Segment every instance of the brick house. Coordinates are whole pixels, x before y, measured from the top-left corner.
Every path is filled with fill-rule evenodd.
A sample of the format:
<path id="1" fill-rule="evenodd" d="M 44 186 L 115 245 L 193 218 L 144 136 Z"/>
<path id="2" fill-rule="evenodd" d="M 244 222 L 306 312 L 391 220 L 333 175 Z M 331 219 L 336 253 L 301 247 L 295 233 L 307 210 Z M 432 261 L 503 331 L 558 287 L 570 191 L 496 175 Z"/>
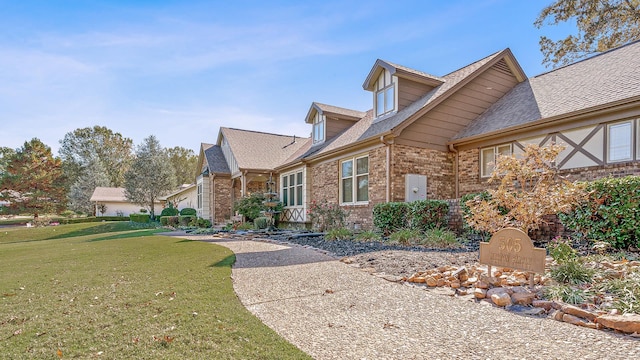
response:
<path id="1" fill-rule="evenodd" d="M 262 189 L 267 175 L 276 176 L 280 196 L 285 205 L 283 221 L 303 223 L 307 221 L 306 211 L 312 201 L 328 201 L 349 210 L 349 223 L 370 227 L 373 206 L 381 202 L 423 199 L 456 199 L 465 194 L 485 190 L 497 154 L 518 154 L 527 143 L 545 144 L 555 142 L 566 146 L 558 161 L 561 169 L 575 179 L 591 179 L 608 175 L 619 176 L 640 172 L 640 41 L 528 79 L 509 49 L 502 50 L 443 76 L 437 76 L 382 60 L 376 61 L 364 81 L 363 89 L 372 93 L 372 110 L 363 112 L 313 102 L 304 121 L 311 126 L 311 138 L 294 141 L 295 146 L 270 149 L 272 154 L 280 152 L 278 159 L 264 160 L 265 153 L 256 153 L 252 143 L 237 140 L 251 132 L 221 128 L 217 145 L 201 150 L 201 159 L 206 158 L 207 149 L 216 148 L 217 161 L 229 163 L 226 175 L 239 180 L 225 185 L 233 190 L 228 198 L 234 199 L 252 189 Z M 273 134 L 262 134 L 266 138 L 292 138 Z"/>

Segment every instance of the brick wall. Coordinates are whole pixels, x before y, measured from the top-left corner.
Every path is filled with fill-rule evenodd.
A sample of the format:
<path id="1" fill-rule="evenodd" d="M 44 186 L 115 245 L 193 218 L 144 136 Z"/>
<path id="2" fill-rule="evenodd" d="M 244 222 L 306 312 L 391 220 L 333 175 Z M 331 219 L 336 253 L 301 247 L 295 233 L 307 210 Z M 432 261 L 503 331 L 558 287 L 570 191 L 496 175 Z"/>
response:
<path id="1" fill-rule="evenodd" d="M 489 188 L 489 185 L 486 180 L 480 178 L 479 158 L 479 149 L 470 149 L 472 150 L 459 151 L 458 157 L 459 196 L 460 196 L 470 193 L 474 193 L 481 192 Z"/>
<path id="2" fill-rule="evenodd" d="M 223 223 L 230 218 L 232 213 L 231 194 L 232 190 L 231 185 L 231 178 L 226 178 L 214 177 L 213 182 L 213 192 L 214 196 L 213 207 L 213 222 L 217 224 Z"/>
<path id="3" fill-rule="evenodd" d="M 405 201 L 405 174 L 412 174 L 427 175 L 427 199 L 446 199 L 455 197 L 455 188 L 453 172 L 453 165 L 454 155 L 450 153 L 436 150 L 418 148 L 401 145 L 392 145 L 392 175 L 391 184 L 392 192 L 391 201 Z"/>

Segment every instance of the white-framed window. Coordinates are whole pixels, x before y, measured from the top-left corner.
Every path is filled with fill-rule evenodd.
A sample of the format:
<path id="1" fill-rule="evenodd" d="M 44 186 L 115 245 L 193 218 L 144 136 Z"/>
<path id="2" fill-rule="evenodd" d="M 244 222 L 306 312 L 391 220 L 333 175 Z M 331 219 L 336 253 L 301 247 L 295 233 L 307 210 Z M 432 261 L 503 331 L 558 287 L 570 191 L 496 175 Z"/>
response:
<path id="1" fill-rule="evenodd" d="M 395 110 L 395 85 L 392 80 L 390 73 L 385 69 L 380 75 L 376 84 L 375 101 L 376 117 L 380 116 L 391 112 Z"/>
<path id="2" fill-rule="evenodd" d="M 197 209 L 202 209 L 203 205 L 203 184 L 201 183 L 200 182 L 197 186 Z"/>
<path id="3" fill-rule="evenodd" d="M 634 121 L 626 121 L 622 122 L 612 123 L 607 125 L 607 162 L 620 162 L 633 160 L 634 137 L 635 132 L 634 129 Z"/>
<path id="4" fill-rule="evenodd" d="M 369 157 L 367 155 L 341 161 L 340 166 L 340 203 L 344 204 L 365 203 L 369 200 L 368 192 L 369 184 Z"/>
<path id="5" fill-rule="evenodd" d="M 303 206 L 303 172 L 301 171 L 291 173 L 283 174 L 281 177 L 281 200 L 285 207 Z"/>
<path id="6" fill-rule="evenodd" d="M 324 115 L 322 115 L 316 112 L 313 122 L 313 142 L 314 144 L 322 142 L 325 140 L 325 122 Z"/>
<path id="7" fill-rule="evenodd" d="M 491 176 L 495 166 L 496 161 L 499 155 L 510 156 L 512 153 L 512 148 L 511 144 L 503 144 L 500 145 L 484 148 L 480 150 L 481 177 L 487 177 Z"/>

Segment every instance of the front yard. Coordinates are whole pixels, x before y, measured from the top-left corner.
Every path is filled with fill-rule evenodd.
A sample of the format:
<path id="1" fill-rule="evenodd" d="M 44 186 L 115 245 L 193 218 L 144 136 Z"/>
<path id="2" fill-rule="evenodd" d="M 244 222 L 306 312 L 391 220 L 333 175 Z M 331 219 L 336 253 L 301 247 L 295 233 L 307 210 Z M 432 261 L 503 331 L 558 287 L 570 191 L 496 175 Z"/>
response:
<path id="1" fill-rule="evenodd" d="M 195 358 L 228 359 L 300 359 L 308 357 L 264 325 L 244 308 L 235 295 L 230 277 L 234 256 L 228 249 L 215 245 L 154 235 L 154 230 L 132 229 L 128 223 L 93 223 L 40 228 L 1 228 L 0 235 L 0 352 L 2 358 L 67 358 L 144 359 L 153 358 L 174 359 Z"/>

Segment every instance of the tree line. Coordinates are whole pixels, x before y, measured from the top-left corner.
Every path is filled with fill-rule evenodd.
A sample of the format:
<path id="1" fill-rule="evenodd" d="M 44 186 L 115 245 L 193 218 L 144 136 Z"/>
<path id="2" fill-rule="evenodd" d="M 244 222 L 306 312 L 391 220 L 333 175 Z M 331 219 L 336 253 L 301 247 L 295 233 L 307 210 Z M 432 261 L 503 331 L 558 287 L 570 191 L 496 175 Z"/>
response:
<path id="1" fill-rule="evenodd" d="M 0 146 L 0 201 L 5 201 L 4 211 L 9 213 L 50 214 L 70 210 L 80 213 L 91 214 L 95 211 L 90 199 L 96 187 L 123 187 L 127 198 L 132 202 L 149 209 L 154 215 L 154 202 L 161 196 L 168 194 L 180 185 L 193 183 L 197 157 L 193 150 L 177 146 L 172 148 L 163 148 L 155 136 L 151 135 L 134 148 L 133 140 L 102 126 L 95 126 L 75 130 L 66 134 L 60 142 L 59 156 L 54 156 L 50 148 L 37 138 L 25 142 L 23 146 L 17 149 Z"/>

